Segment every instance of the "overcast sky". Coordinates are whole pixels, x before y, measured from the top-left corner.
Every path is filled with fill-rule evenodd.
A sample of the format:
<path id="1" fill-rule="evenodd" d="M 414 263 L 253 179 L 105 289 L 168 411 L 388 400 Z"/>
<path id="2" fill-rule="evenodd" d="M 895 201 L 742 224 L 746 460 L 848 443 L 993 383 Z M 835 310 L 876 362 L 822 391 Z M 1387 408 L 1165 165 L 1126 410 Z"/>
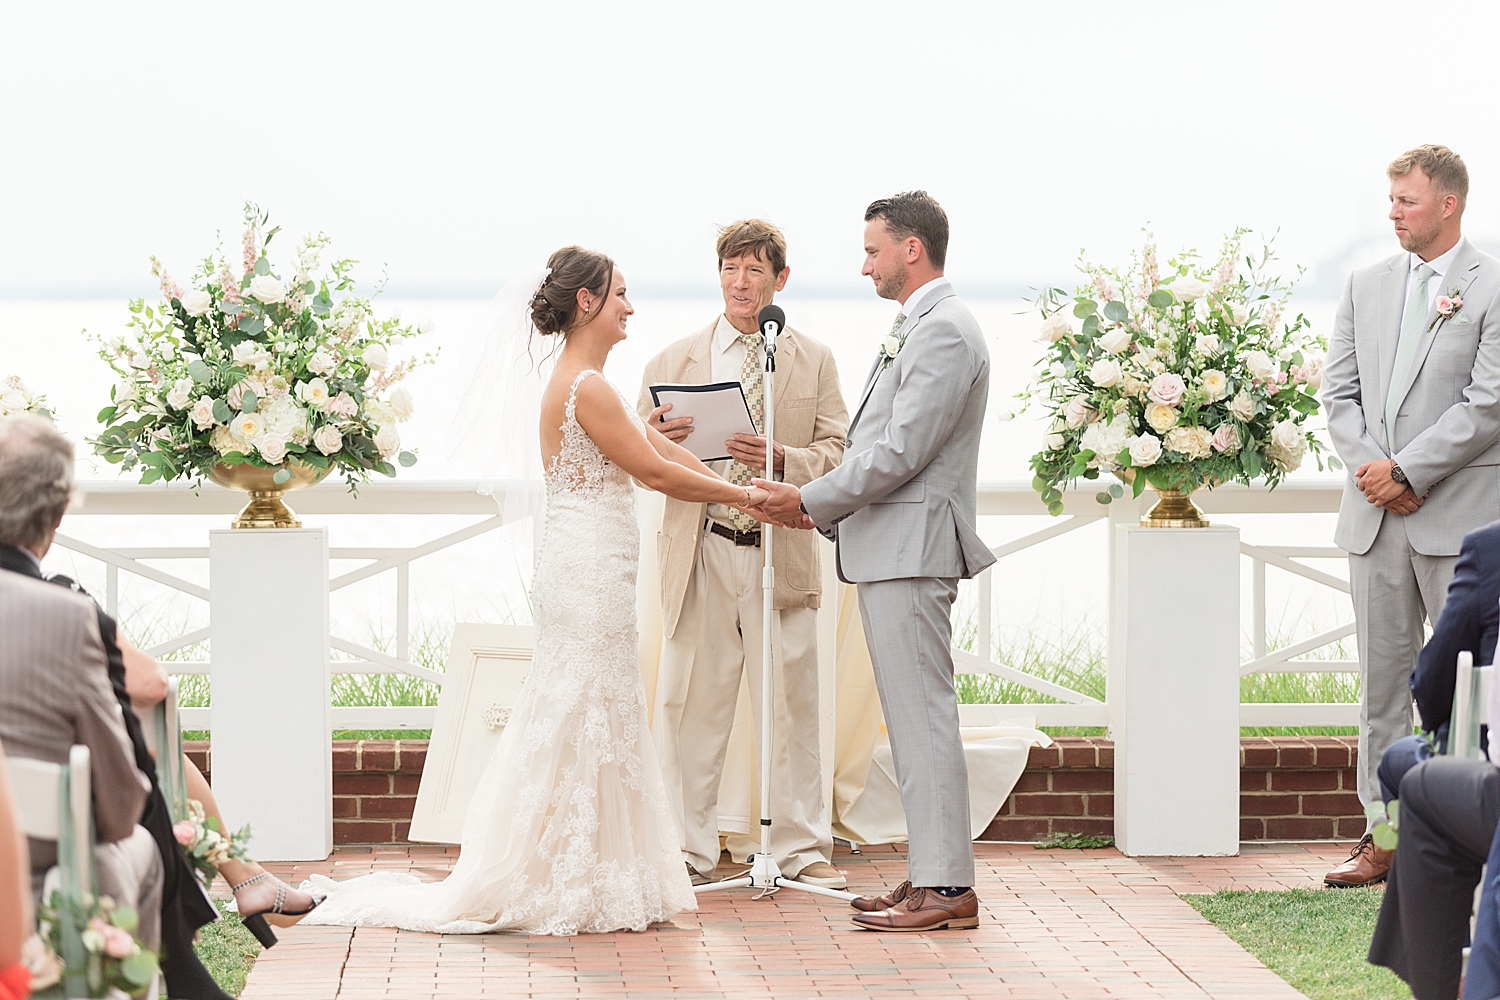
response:
<path id="1" fill-rule="evenodd" d="M 862 208 L 875 197 L 924 186 L 947 207 L 953 226 L 949 273 L 973 289 L 1008 290 L 1069 278 L 1078 249 L 1113 259 L 1151 223 L 1163 244 L 1213 246 L 1236 223 L 1281 232 L 1283 256 L 1312 266 L 1335 259 L 1353 244 L 1390 249 L 1384 165 L 1418 142 L 1446 142 L 1465 156 L 1474 182 L 1466 230 L 1500 236 L 1500 134 L 1488 104 L 1496 92 L 1490 55 L 1500 18 L 1495 4 L 1277 3 L 778 3 L 278 3 L 10 3 L 0 33 L 0 296 L 70 298 L 150 292 L 146 256 L 156 252 L 182 273 L 213 244 L 215 229 L 236 244 L 240 199 L 259 200 L 288 231 L 326 230 L 340 251 L 388 268 L 395 295 L 485 295 L 565 242 L 579 242 L 613 254 L 639 294 L 713 292 L 713 225 L 755 213 L 776 221 L 790 237 L 794 290 L 869 294 L 858 275 Z"/>

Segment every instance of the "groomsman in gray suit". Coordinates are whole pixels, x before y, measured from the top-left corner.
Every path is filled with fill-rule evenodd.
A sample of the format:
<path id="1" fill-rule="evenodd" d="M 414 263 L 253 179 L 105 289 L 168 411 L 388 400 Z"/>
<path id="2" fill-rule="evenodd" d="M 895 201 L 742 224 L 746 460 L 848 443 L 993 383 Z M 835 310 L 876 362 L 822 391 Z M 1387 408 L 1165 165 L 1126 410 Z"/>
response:
<path id="1" fill-rule="evenodd" d="M 1469 180 L 1462 158 L 1442 145 L 1422 145 L 1402 155 L 1389 166 L 1391 219 L 1404 252 L 1351 274 L 1335 318 L 1323 386 L 1329 431 L 1338 454 L 1349 469 L 1335 535 L 1336 544 L 1348 552 L 1361 669 L 1358 792 L 1364 803 L 1381 801 L 1377 770 L 1384 750 L 1413 730 L 1409 681 L 1424 639 L 1423 622 L 1438 619 L 1465 534 L 1500 517 L 1500 261 L 1474 248 L 1460 233 Z M 1367 833 L 1346 863 L 1328 874 L 1330 885 L 1360 885 L 1384 880 L 1392 853 L 1378 849 Z"/>
<path id="2" fill-rule="evenodd" d="M 951 648 L 951 609 L 961 578 L 970 578 L 996 560 L 976 532 L 978 446 L 988 397 L 989 356 L 981 328 L 943 275 L 950 226 L 943 209 L 923 190 L 876 201 L 866 211 L 864 274 L 873 280 L 877 294 L 902 305 L 868 375 L 839 467 L 802 487 L 760 479 L 754 481 L 773 494 L 759 511 L 768 521 L 820 530 L 835 540 L 839 577 L 858 586 L 863 623 L 888 730 L 908 831 L 909 879 L 889 894 L 855 899 L 855 925 L 872 930 L 917 931 L 978 926 L 966 767 L 960 732 Z"/>

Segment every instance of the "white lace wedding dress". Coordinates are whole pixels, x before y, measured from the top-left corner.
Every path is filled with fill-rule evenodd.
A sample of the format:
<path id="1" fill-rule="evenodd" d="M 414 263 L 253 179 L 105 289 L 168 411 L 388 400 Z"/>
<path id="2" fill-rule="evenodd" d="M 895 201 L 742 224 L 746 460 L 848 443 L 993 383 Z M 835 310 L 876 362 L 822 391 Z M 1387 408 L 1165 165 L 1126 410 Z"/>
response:
<path id="1" fill-rule="evenodd" d="M 503 930 L 559 935 L 642 928 L 697 906 L 681 856 L 648 726 L 643 685 L 639 672 L 635 608 L 639 539 L 631 478 L 604 456 L 575 419 L 576 391 L 592 371 L 581 372 L 570 387 L 560 452 L 545 476 L 547 499 L 545 526 L 531 594 L 536 618 L 534 660 L 507 726 L 475 792 L 464 823 L 460 858 L 446 881 L 423 884 L 410 874 L 378 873 L 337 883 L 317 875 L 306 887 L 330 896 L 302 922 L 309 924 L 398 927 L 437 933 L 482 933 Z"/>

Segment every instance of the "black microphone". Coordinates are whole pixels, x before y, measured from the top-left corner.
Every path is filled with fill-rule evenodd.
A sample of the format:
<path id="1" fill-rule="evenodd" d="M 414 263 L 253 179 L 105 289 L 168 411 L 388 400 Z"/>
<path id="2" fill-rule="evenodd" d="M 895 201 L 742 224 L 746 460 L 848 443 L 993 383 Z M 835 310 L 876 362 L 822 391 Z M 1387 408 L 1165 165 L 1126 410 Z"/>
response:
<path id="1" fill-rule="evenodd" d="M 776 338 L 785 328 L 785 315 L 783 310 L 775 304 L 770 304 L 763 308 L 758 315 L 758 321 L 764 340 L 765 353 L 774 355 L 776 347 Z"/>

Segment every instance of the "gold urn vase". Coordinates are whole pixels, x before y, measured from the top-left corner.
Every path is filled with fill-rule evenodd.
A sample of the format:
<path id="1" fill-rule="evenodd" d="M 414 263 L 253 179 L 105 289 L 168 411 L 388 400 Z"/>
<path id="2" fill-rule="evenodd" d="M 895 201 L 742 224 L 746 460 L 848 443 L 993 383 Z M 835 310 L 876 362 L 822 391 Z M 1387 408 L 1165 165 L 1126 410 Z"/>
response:
<path id="1" fill-rule="evenodd" d="M 251 500 L 239 513 L 230 526 L 236 529 L 279 528 L 301 528 L 301 522 L 281 498 L 286 492 L 314 485 L 326 477 L 333 467 L 320 468 L 288 459 L 284 467 L 292 476 L 285 483 L 277 484 L 273 478 L 279 470 L 261 468 L 246 464 L 231 466 L 217 463 L 209 469 L 208 475 L 211 480 L 224 487 L 248 492 Z"/>
<path id="2" fill-rule="evenodd" d="M 1158 491 L 1158 501 L 1140 519 L 1140 526 L 1152 528 L 1204 528 L 1210 526 L 1202 511 L 1191 500 L 1191 491 L 1163 489 Z"/>

